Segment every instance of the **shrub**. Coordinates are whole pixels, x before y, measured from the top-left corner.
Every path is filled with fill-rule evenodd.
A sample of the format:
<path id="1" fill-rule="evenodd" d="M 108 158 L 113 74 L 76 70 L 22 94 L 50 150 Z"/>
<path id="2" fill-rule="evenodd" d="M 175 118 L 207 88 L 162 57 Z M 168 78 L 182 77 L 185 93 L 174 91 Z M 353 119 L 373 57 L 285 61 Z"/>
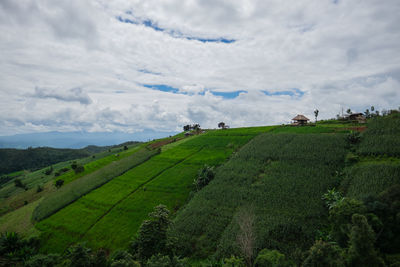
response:
<path id="1" fill-rule="evenodd" d="M 55 266 L 59 263 L 60 259 L 60 256 L 57 254 L 51 254 L 45 255 L 41 254 L 37 254 L 26 261 L 24 266 L 27 267 L 51 267 Z"/>
<path id="2" fill-rule="evenodd" d="M 352 217 L 352 223 L 353 225 L 349 237 L 349 247 L 347 255 L 348 259 L 349 266 L 385 266 L 383 261 L 378 255 L 374 245 L 376 239 L 375 234 L 368 222 L 365 216 L 358 214 L 354 214 Z"/>
<path id="3" fill-rule="evenodd" d="M 304 267 L 316 267 L 320 266 L 335 267 L 340 267 L 344 266 L 344 261 L 342 257 L 342 251 L 339 246 L 332 243 L 326 242 L 321 240 L 317 240 L 314 244 L 309 250 L 308 255 L 303 264 Z"/>
<path id="4" fill-rule="evenodd" d="M 59 179 L 55 182 L 55 186 L 58 188 L 59 188 L 64 184 L 64 180 L 60 179 Z"/>
<path id="5" fill-rule="evenodd" d="M 360 141 L 361 137 L 359 132 L 357 131 L 351 131 L 346 137 L 348 142 L 351 144 L 356 144 Z"/>
<path id="6" fill-rule="evenodd" d="M 243 259 L 240 258 L 235 256 L 231 256 L 230 258 L 225 258 L 223 261 L 222 267 L 244 267 L 246 266 Z"/>
<path id="7" fill-rule="evenodd" d="M 136 267 L 134 266 L 140 267 L 140 264 L 134 260 L 133 256 L 129 253 L 127 251 L 121 250 L 116 250 L 110 257 L 110 266 L 113 267 Z"/>
<path id="8" fill-rule="evenodd" d="M 270 267 L 279 266 L 283 267 L 286 266 L 290 266 L 290 265 L 285 256 L 285 255 L 276 250 L 262 249 L 259 253 L 255 261 L 254 266 L 257 267 Z"/>
<path id="9" fill-rule="evenodd" d="M 76 175 L 77 174 L 84 172 L 84 170 L 85 170 L 83 165 L 78 165 L 74 170 Z"/>
<path id="10" fill-rule="evenodd" d="M 198 175 L 194 182 L 194 185 L 197 191 L 201 190 L 203 187 L 207 185 L 210 181 L 214 179 L 215 174 L 214 173 L 214 167 L 211 167 L 207 165 L 206 165 L 201 169 L 199 170 Z"/>
<path id="11" fill-rule="evenodd" d="M 150 219 L 143 222 L 138 231 L 137 239 L 134 241 L 133 245 L 137 248 L 137 252 L 140 259 L 144 260 L 150 258 L 150 256 L 159 253 L 165 252 L 167 237 L 167 229 L 170 224 L 169 214 L 169 210 L 163 205 L 159 205 L 155 207 L 153 212 L 149 213 Z"/>
<path id="12" fill-rule="evenodd" d="M 51 168 L 46 169 L 44 173 L 46 174 L 44 175 L 50 175 L 53 171 L 53 166 L 49 167 Z"/>
<path id="13" fill-rule="evenodd" d="M 19 178 L 15 179 L 14 182 L 15 186 L 21 188 L 25 188 L 25 186 Z"/>
<path id="14" fill-rule="evenodd" d="M 36 192 L 38 193 L 43 191 L 43 187 L 41 185 L 37 185 Z"/>
<path id="15" fill-rule="evenodd" d="M 74 171 L 76 169 L 78 165 L 76 161 L 74 161 L 71 163 L 71 167 Z"/>

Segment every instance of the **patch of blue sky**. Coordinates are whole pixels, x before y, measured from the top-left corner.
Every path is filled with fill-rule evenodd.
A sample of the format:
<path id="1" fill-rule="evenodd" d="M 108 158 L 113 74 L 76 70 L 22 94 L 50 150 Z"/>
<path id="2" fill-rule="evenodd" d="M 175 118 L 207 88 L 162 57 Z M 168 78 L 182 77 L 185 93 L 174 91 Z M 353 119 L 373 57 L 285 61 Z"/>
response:
<path id="1" fill-rule="evenodd" d="M 147 88 L 164 92 L 179 93 L 180 93 L 178 88 L 176 88 L 166 85 L 162 84 L 156 85 L 147 84 L 143 84 L 143 86 Z"/>
<path id="2" fill-rule="evenodd" d="M 220 96 L 224 98 L 225 99 L 233 99 L 239 96 L 241 92 L 242 93 L 247 93 L 247 91 L 241 90 L 237 91 L 227 92 L 220 92 L 210 91 L 213 95 L 218 96 Z"/>
<path id="3" fill-rule="evenodd" d="M 180 32 L 179 31 L 166 29 L 158 26 L 158 24 L 149 19 L 144 20 L 140 21 L 133 19 L 124 18 L 121 16 L 116 16 L 116 19 L 123 23 L 127 23 L 137 25 L 142 25 L 146 27 L 152 28 L 153 30 L 166 33 L 170 35 L 171 37 L 176 38 L 181 38 L 189 40 L 193 40 L 205 43 L 211 42 L 218 43 L 224 43 L 228 44 L 233 43 L 237 40 L 233 39 L 229 39 L 221 37 L 219 38 L 205 38 L 190 36 L 185 35 Z M 133 16 L 133 12 L 129 11 L 124 12 L 129 15 Z"/>
<path id="4" fill-rule="evenodd" d="M 190 93 L 182 91 L 181 91 L 177 88 L 168 85 L 162 84 L 142 84 L 142 86 L 154 90 L 176 94 L 179 94 L 190 95 Z M 237 97 L 242 93 L 246 93 L 248 92 L 243 90 L 240 90 L 236 91 L 226 92 L 208 91 L 215 96 L 219 96 L 223 98 L 224 99 L 233 99 Z M 205 95 L 205 91 L 201 91 L 203 92 L 196 93 L 199 95 Z"/>
<path id="5" fill-rule="evenodd" d="M 138 69 L 137 71 L 147 74 L 160 75 L 162 74 L 158 72 L 154 72 L 146 69 Z"/>
<path id="6" fill-rule="evenodd" d="M 294 89 L 281 91 L 270 92 L 266 90 L 261 91 L 266 95 L 269 96 L 284 96 L 284 95 L 288 96 L 301 98 L 304 94 L 304 92 L 297 88 L 292 88 Z"/>

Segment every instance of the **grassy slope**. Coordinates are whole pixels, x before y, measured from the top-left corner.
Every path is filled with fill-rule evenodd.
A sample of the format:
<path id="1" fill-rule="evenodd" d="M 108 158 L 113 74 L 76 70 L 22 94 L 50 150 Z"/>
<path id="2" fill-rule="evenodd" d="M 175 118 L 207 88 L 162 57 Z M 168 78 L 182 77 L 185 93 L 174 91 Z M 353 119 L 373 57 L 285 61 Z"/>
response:
<path id="1" fill-rule="evenodd" d="M 191 185 L 199 169 L 205 164 L 216 165 L 221 163 L 238 147 L 245 144 L 258 133 L 268 131 L 274 127 L 259 127 L 214 131 L 210 131 L 203 135 L 191 137 L 186 141 L 179 141 L 175 144 L 169 144 L 163 152 L 95 190 L 48 218 L 37 224 L 37 228 L 44 232 L 44 250 L 51 251 L 60 251 L 64 249 L 71 243 L 81 240 L 87 241 L 91 247 L 104 247 L 112 250 L 117 248 L 126 247 L 136 232 L 140 224 L 154 206 L 162 203 L 175 210 L 184 203 L 191 189 Z"/>
<path id="2" fill-rule="evenodd" d="M 360 160 L 353 165 L 346 168 L 346 176 L 341 185 L 341 188 L 347 196 L 355 198 L 362 199 L 372 195 L 377 195 L 392 185 L 400 183 L 400 114 L 395 114 L 390 116 L 375 118 L 368 123 L 368 129 L 362 134 L 360 143 L 355 149 L 355 154 L 359 156 Z"/>
<path id="3" fill-rule="evenodd" d="M 216 178 L 209 185 L 199 192 L 177 216 L 173 229 L 170 234 L 177 237 L 183 253 L 196 257 L 206 257 L 213 254 L 217 251 L 217 255 L 229 257 L 232 253 L 237 254 L 236 235 L 239 231 L 237 221 L 238 214 L 242 209 L 252 211 L 255 216 L 256 245 L 258 250 L 265 247 L 276 248 L 290 256 L 294 253 L 293 247 L 307 248 L 313 243 L 317 227 L 324 223 L 323 219 L 326 211 L 321 200 L 321 195 L 329 188 L 335 185 L 338 181 L 336 174 L 343 166 L 346 151 L 345 147 L 344 136 L 340 134 L 274 134 L 268 133 L 257 137 L 240 150 L 230 161 L 217 170 Z M 272 132 L 293 131 L 301 131 L 295 128 L 281 127 Z"/>
<path id="4" fill-rule="evenodd" d="M 108 182 L 115 177 L 119 176 L 138 165 L 144 162 L 159 152 L 158 150 L 149 150 L 146 148 L 131 151 L 130 155 L 123 158 L 117 161 L 113 161 L 101 168 L 88 174 L 77 180 L 62 187 L 53 193 L 48 195 L 39 205 L 35 210 L 32 217 L 37 221 L 41 220 L 53 214 L 82 196 Z"/>
<path id="5" fill-rule="evenodd" d="M 70 167 L 71 161 L 62 162 L 52 165 L 54 170 L 51 175 L 45 175 L 44 172 L 48 167 L 33 172 L 23 171 L 11 174 L 9 174 L 15 178 L 20 178 L 24 184 L 29 189 L 35 188 L 39 185 L 43 185 L 52 180 L 59 179 L 63 179 L 67 183 L 91 172 L 111 162 L 116 160 L 115 156 L 116 152 L 121 154 L 121 158 L 130 153 L 122 150 L 122 147 L 115 147 L 107 151 L 101 152 L 86 158 L 76 160 L 77 163 L 85 166 L 85 171 L 82 173 L 77 175 L 71 170 L 57 177 L 55 175 L 56 172 L 63 168 Z M 12 180 L 0 187 L 0 198 L 3 204 L 7 199 L 16 195 L 20 195 L 25 190 L 14 186 L 14 180 Z M 128 146 L 130 149 L 140 145 L 138 144 Z M 2 204 L 0 208 L 6 208 Z"/>

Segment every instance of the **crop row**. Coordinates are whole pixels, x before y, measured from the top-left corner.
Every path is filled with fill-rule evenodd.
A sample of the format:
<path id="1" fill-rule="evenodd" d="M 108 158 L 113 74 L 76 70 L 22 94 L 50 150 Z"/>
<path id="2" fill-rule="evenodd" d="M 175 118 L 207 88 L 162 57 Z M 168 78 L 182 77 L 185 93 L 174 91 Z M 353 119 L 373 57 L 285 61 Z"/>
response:
<path id="1" fill-rule="evenodd" d="M 400 183 L 400 165 L 396 164 L 373 162 L 375 163 L 368 163 L 358 164 L 350 168 L 346 171 L 346 175 L 345 179 L 341 182 L 341 188 L 348 197 L 361 199 L 365 198 L 369 196 L 377 195 L 392 185 Z"/>
<path id="2" fill-rule="evenodd" d="M 258 237 L 255 242 L 258 249 L 265 247 L 274 248 L 290 254 L 294 243 L 299 247 L 306 247 L 310 245 L 315 235 L 314 228 L 322 223 L 321 219 L 325 211 L 320 196 L 337 182 L 336 172 L 342 168 L 346 152 L 344 137 L 340 134 L 335 135 L 273 134 L 264 134 L 255 138 L 243 148 L 225 164 L 217 169 L 215 179 L 195 196 L 177 216 L 169 235 L 176 237 L 181 246 L 180 251 L 185 255 L 190 255 L 196 257 L 203 257 L 216 252 L 221 256 L 228 256 L 237 251 L 237 234 L 240 230 L 238 225 L 243 209 L 247 212 L 246 218 L 254 216 L 254 236 Z"/>
<path id="3" fill-rule="evenodd" d="M 191 185 L 199 168 L 204 164 L 217 165 L 227 158 L 234 150 L 231 144 L 238 145 L 246 143 L 253 136 L 234 136 L 218 137 L 206 134 L 194 137 L 167 150 L 114 179 L 71 204 L 50 217 L 37 224 L 37 228 L 44 232 L 45 245 L 44 249 L 48 251 L 60 251 L 70 244 L 79 240 L 85 240 L 93 247 L 105 247 L 111 249 L 127 246 L 128 242 L 136 232 L 140 224 L 155 205 L 162 203 L 173 209 L 183 204 L 191 190 Z"/>
<path id="4" fill-rule="evenodd" d="M 144 148 L 128 157 L 126 157 L 118 161 L 113 162 L 79 179 L 64 186 L 59 190 L 51 194 L 41 201 L 41 202 L 33 212 L 32 217 L 35 221 L 40 221 L 49 216 L 88 193 L 94 189 L 106 183 L 112 179 L 122 174 L 132 168 L 142 163 L 159 152 L 158 150 L 150 151 Z"/>

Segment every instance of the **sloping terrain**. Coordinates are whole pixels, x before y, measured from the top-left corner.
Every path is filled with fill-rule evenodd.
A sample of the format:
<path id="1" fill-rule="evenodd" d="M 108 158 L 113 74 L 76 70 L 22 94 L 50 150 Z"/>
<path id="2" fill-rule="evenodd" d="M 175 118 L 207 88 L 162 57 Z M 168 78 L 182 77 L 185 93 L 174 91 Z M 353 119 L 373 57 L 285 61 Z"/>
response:
<path id="1" fill-rule="evenodd" d="M 62 251 L 70 244 L 79 241 L 87 241 L 89 246 L 97 248 L 101 247 L 113 250 L 120 248 L 126 248 L 136 232 L 142 221 L 152 209 L 156 205 L 163 203 L 173 210 L 177 210 L 186 200 L 191 189 L 193 181 L 199 169 L 205 165 L 217 165 L 223 163 L 230 154 L 259 133 L 273 129 L 273 127 L 262 127 L 258 128 L 248 128 L 219 131 L 212 131 L 180 141 L 175 144 L 170 144 L 171 148 L 165 148 L 163 152 L 140 165 L 113 179 L 98 189 L 94 190 L 48 218 L 40 222 L 35 226 L 45 234 L 43 249 L 47 251 Z"/>

